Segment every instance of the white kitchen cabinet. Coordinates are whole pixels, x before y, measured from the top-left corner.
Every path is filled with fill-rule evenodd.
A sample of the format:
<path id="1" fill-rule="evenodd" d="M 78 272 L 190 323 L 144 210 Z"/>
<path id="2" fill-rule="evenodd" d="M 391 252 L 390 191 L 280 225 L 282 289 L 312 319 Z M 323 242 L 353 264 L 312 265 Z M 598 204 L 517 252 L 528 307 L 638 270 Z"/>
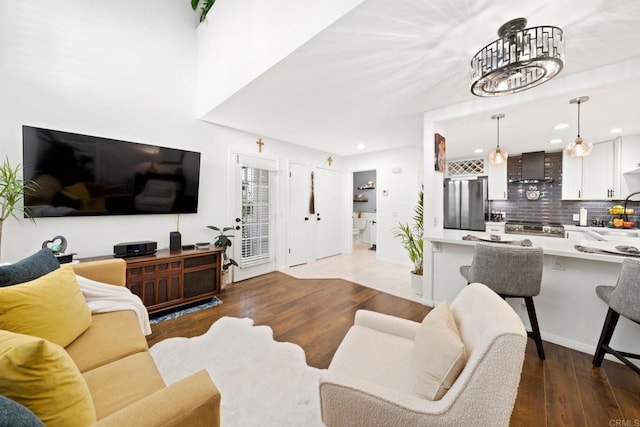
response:
<path id="1" fill-rule="evenodd" d="M 623 156 L 621 156 L 622 172 L 623 172 L 621 185 L 622 195 L 625 196 L 635 192 L 640 191 L 640 135 L 632 135 L 622 137 L 622 150 Z M 633 200 L 639 200 L 635 196 Z"/>
<path id="2" fill-rule="evenodd" d="M 610 200 L 623 198 L 621 187 L 621 141 L 617 140 L 594 144 L 591 155 L 581 158 L 572 158 L 563 151 L 563 163 L 562 200 Z"/>
<path id="3" fill-rule="evenodd" d="M 507 161 L 500 164 L 492 164 L 487 161 L 488 167 L 488 196 L 489 200 L 508 200 L 508 195 L 507 166 Z"/>
<path id="4" fill-rule="evenodd" d="M 583 170 L 582 177 L 582 200 L 605 200 L 618 199 L 622 198 L 620 186 L 620 178 L 621 172 L 619 162 L 620 141 L 616 140 L 594 144 L 590 155 L 582 159 L 582 166 Z"/>
<path id="5" fill-rule="evenodd" d="M 563 150 L 562 173 L 562 186 L 561 190 L 562 196 L 562 200 L 580 200 L 582 195 L 582 157 L 572 157 L 567 154 L 566 150 Z"/>

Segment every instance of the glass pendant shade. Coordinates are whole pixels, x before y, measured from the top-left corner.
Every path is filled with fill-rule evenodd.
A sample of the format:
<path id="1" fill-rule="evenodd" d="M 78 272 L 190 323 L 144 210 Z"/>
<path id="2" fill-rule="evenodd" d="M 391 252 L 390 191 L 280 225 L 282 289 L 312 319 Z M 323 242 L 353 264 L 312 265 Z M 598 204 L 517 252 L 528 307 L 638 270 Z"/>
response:
<path id="1" fill-rule="evenodd" d="M 568 154 L 572 157 L 584 157 L 590 155 L 593 145 L 591 142 L 587 142 L 582 139 L 579 135 L 575 141 L 569 143 L 566 149 Z"/>
<path id="2" fill-rule="evenodd" d="M 567 154 L 573 157 L 584 157 L 590 155 L 593 145 L 591 142 L 584 141 L 584 140 L 580 135 L 580 104 L 588 101 L 590 97 L 586 96 L 581 97 L 570 100 L 570 104 L 578 104 L 578 120 L 577 124 L 578 132 L 576 139 L 568 144 L 566 148 Z"/>
<path id="3" fill-rule="evenodd" d="M 501 164 L 506 162 L 508 157 L 508 153 L 499 147 L 500 142 L 499 135 L 500 137 L 499 128 L 499 123 L 500 119 L 506 116 L 503 114 L 497 114 L 490 117 L 495 120 L 496 120 L 497 124 L 497 141 L 496 148 L 490 153 L 489 158 L 489 162 L 492 164 Z"/>
<path id="4" fill-rule="evenodd" d="M 496 149 L 490 153 L 489 158 L 490 163 L 493 164 L 501 164 L 507 161 L 508 155 L 508 153 L 498 147 L 496 147 Z"/>

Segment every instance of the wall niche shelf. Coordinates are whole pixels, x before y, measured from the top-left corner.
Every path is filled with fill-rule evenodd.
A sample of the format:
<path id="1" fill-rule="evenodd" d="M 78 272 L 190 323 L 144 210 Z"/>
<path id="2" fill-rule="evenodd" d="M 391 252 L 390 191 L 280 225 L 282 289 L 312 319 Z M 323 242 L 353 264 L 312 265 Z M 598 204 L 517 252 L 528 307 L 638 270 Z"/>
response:
<path id="1" fill-rule="evenodd" d="M 367 182 L 362 184 L 357 187 L 358 190 L 370 190 L 375 189 L 375 185 L 373 181 L 369 181 Z"/>

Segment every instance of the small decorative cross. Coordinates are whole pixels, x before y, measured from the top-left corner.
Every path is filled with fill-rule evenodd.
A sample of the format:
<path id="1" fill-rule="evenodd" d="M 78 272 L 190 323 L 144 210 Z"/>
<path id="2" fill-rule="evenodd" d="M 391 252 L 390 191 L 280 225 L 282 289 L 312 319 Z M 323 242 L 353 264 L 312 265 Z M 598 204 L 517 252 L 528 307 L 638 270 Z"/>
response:
<path id="1" fill-rule="evenodd" d="M 257 142 L 256 140 L 256 144 L 258 145 L 258 152 L 261 153 L 262 153 L 262 148 L 264 144 L 264 143 L 260 137 Z"/>
<path id="2" fill-rule="evenodd" d="M 333 161 L 332 157 L 330 155 L 327 159 L 327 162 L 329 166 L 331 166 Z"/>

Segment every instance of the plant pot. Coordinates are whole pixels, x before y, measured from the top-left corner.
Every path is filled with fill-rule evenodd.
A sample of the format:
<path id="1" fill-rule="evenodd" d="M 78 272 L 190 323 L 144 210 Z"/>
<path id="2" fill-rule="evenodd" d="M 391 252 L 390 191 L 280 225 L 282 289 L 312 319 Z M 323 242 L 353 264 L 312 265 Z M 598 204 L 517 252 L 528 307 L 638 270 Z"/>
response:
<path id="1" fill-rule="evenodd" d="M 411 273 L 411 286 L 413 293 L 417 295 L 422 296 L 423 292 L 423 277 L 422 275 L 418 275 L 412 272 Z"/>
<path id="2" fill-rule="evenodd" d="M 229 270 L 223 270 L 221 276 L 220 290 L 222 291 L 226 289 L 228 285 L 232 284 L 233 280 L 233 274 L 232 269 L 227 269 Z"/>

